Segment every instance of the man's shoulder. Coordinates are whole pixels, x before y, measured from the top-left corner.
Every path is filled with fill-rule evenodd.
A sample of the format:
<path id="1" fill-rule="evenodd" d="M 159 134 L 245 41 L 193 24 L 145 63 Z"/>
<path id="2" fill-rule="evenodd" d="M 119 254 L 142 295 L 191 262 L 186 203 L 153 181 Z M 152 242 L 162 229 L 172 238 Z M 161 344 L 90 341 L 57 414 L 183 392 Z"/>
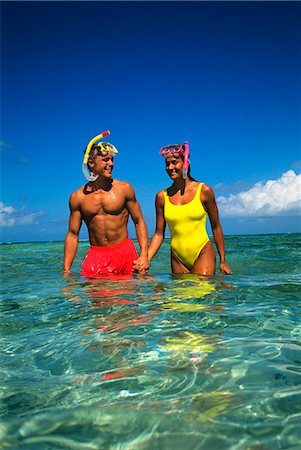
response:
<path id="1" fill-rule="evenodd" d="M 85 187 L 87 186 L 85 185 L 80 186 L 79 188 L 72 192 L 71 196 L 74 196 L 83 195 Z"/>
<path id="2" fill-rule="evenodd" d="M 113 181 L 113 185 L 118 186 L 131 186 L 129 182 L 123 180 L 119 180 L 114 178 Z"/>
<path id="3" fill-rule="evenodd" d="M 116 189 L 126 191 L 133 191 L 133 187 L 132 186 L 129 182 L 125 181 L 119 180 L 114 179 L 113 182 L 113 187 Z"/>
<path id="4" fill-rule="evenodd" d="M 71 193 L 70 198 L 71 201 L 75 201 L 80 199 L 80 198 L 84 196 L 84 193 L 85 185 L 83 185 Z"/>
<path id="5" fill-rule="evenodd" d="M 133 200 L 135 199 L 135 192 L 131 184 L 128 182 L 114 179 L 113 184 L 113 190 L 115 193 L 117 197 L 122 198 L 126 201 Z"/>

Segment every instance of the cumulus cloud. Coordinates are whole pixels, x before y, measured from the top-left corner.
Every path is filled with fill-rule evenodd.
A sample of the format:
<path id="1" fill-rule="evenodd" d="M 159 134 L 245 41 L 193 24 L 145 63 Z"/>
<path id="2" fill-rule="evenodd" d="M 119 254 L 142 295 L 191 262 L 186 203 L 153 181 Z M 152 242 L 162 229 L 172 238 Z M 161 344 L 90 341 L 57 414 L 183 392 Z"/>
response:
<path id="1" fill-rule="evenodd" d="M 25 166 L 29 165 L 30 162 L 26 156 L 23 156 L 19 151 L 17 155 L 14 149 L 13 145 L 10 144 L 3 140 L 0 140 L 0 152 L 4 154 L 7 154 L 11 162 L 12 158 L 13 158 L 14 162 L 18 164 L 18 165 Z"/>
<path id="2" fill-rule="evenodd" d="M 289 170 L 276 180 L 269 180 L 264 183 L 260 182 L 255 184 L 251 189 L 234 195 L 232 194 L 228 197 L 221 196 L 216 199 L 219 207 L 220 213 L 224 216 L 255 216 L 259 217 L 277 216 L 285 214 L 293 216 L 301 214 L 301 174 L 297 175 L 293 170 Z"/>
<path id="3" fill-rule="evenodd" d="M 29 162 L 27 158 L 23 157 L 18 157 L 16 160 L 16 161 L 19 165 L 26 166 L 30 163 Z"/>
<path id="4" fill-rule="evenodd" d="M 7 149 L 11 147 L 10 144 L 9 144 L 3 140 L 0 140 L 0 148 L 3 149 Z"/>
<path id="5" fill-rule="evenodd" d="M 16 209 L 11 206 L 7 206 L 0 202 L 0 227 L 11 227 L 21 225 L 28 225 L 35 224 L 37 217 L 44 215 L 45 213 L 41 211 L 34 213 L 29 213 L 24 211 L 24 209 Z"/>

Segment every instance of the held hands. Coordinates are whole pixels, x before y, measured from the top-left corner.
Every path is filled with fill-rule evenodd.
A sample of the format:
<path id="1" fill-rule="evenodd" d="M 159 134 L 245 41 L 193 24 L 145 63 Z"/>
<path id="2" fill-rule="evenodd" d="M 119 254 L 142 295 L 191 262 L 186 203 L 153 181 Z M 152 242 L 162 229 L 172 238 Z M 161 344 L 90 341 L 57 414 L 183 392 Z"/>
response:
<path id="1" fill-rule="evenodd" d="M 232 272 L 230 268 L 226 262 L 221 262 L 220 265 L 220 271 L 225 275 L 231 275 L 232 273 Z"/>
<path id="2" fill-rule="evenodd" d="M 133 263 L 133 271 L 136 273 L 144 274 L 148 273 L 149 265 L 149 261 L 147 257 L 143 257 L 141 256 L 137 258 L 139 259 L 134 260 Z"/>
<path id="3" fill-rule="evenodd" d="M 62 274 L 65 278 L 69 278 L 71 277 L 71 273 L 70 269 L 62 269 L 61 274 L 62 272 Z"/>

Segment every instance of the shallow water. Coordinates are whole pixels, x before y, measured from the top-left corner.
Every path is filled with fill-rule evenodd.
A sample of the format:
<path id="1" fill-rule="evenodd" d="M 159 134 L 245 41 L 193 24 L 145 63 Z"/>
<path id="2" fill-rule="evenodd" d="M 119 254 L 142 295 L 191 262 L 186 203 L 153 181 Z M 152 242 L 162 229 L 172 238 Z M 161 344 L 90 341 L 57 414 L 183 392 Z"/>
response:
<path id="1" fill-rule="evenodd" d="M 5 449 L 18 449 L 177 450 L 224 450 L 301 449 L 301 371 L 300 252 L 301 234 L 285 235 L 231 236 L 226 238 L 228 261 L 234 273 L 231 277 L 216 276 L 209 279 L 191 275 L 173 277 L 169 272 L 169 249 L 167 239 L 153 263 L 148 276 L 126 276 L 89 280 L 77 275 L 88 245 L 81 242 L 71 278 L 63 278 L 59 271 L 62 264 L 63 243 L 4 244 L 0 246 L 2 293 L 0 307 L 1 350 L 0 431 L 1 446 Z"/>

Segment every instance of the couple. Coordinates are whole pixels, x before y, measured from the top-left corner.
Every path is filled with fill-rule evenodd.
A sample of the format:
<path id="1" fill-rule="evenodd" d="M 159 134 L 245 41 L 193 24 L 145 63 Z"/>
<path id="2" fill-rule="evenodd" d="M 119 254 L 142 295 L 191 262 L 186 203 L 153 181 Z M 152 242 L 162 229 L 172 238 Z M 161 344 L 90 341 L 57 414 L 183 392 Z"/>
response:
<path id="1" fill-rule="evenodd" d="M 208 214 L 214 239 L 220 258 L 220 271 L 227 275 L 232 272 L 225 260 L 224 238 L 218 215 L 218 211 L 213 191 L 205 184 L 197 182 L 190 174 L 189 148 L 187 143 L 170 145 L 162 148 L 160 152 L 164 158 L 166 171 L 172 181 L 172 185 L 168 188 L 160 191 L 156 196 L 156 229 L 149 246 L 147 227 L 133 189 L 129 183 L 113 179 L 114 157 L 118 152 L 111 143 L 100 142 L 92 145 L 87 156 L 87 167 L 91 174 L 89 182 L 71 194 L 69 206 L 70 210 L 69 226 L 65 240 L 63 274 L 69 274 L 77 250 L 79 233 L 83 219 L 89 232 L 90 247 L 83 262 L 81 275 L 95 277 L 100 275 L 115 274 L 147 273 L 150 261 L 159 249 L 163 241 L 167 222 L 171 236 L 171 266 L 173 274 L 192 273 L 202 275 L 215 275 L 216 257 L 214 248 L 206 233 L 206 218 Z M 134 222 L 137 240 L 140 248 L 139 258 L 134 243 L 128 236 L 128 223 L 129 215 Z"/>

